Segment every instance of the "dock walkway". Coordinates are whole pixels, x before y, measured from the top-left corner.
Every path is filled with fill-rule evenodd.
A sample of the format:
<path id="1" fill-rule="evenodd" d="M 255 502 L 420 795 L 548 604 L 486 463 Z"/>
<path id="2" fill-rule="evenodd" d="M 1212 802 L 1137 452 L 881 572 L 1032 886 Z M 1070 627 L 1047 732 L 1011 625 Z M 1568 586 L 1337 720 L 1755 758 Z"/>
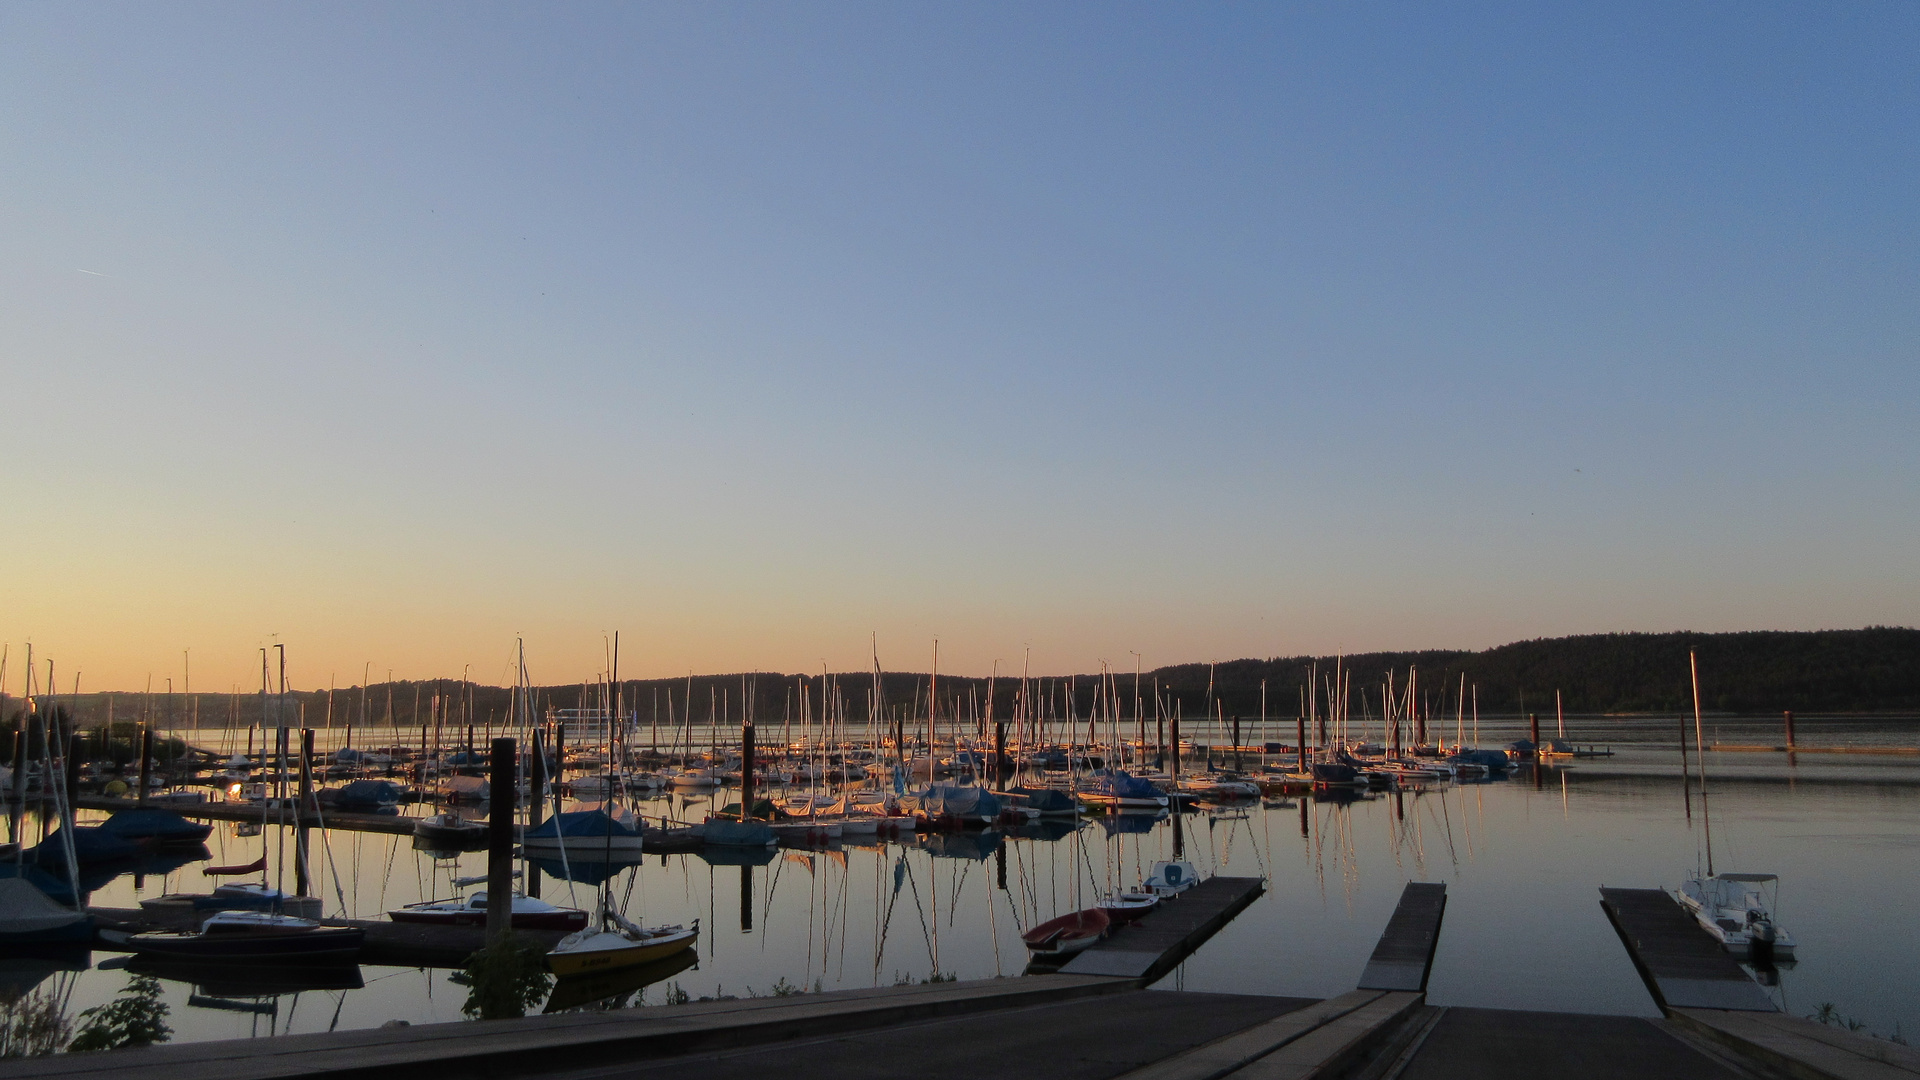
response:
<path id="1" fill-rule="evenodd" d="M 1121 927 L 1103 940 L 1077 955 L 1059 969 L 1063 974 L 1115 976 L 1152 982 L 1164 976 L 1264 892 L 1263 878 L 1215 877 L 1205 880 L 1132 923 Z"/>
<path id="2" fill-rule="evenodd" d="M 1750 977 L 1708 933 L 1669 895 L 1660 889 L 1601 888 L 1602 905 L 1656 1003 L 1665 1011 L 1675 1008 L 1701 1008 L 1775 1012 L 1776 1006 Z"/>

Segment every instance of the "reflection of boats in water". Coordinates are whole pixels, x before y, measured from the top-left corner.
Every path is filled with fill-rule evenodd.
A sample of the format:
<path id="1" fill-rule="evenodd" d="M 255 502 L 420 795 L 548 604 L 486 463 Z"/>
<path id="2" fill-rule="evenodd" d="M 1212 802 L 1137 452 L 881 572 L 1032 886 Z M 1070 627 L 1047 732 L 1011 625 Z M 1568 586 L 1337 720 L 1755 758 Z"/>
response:
<path id="1" fill-rule="evenodd" d="M 767 866 L 779 857 L 780 851 L 777 847 L 764 845 L 752 846 L 737 846 L 709 845 L 697 852 L 698 856 L 710 866 Z"/>
<path id="2" fill-rule="evenodd" d="M 640 864 L 641 856 L 635 855 L 622 861 L 605 862 L 570 859 L 563 863 L 559 857 L 533 857 L 529 861 L 543 873 L 558 881 L 572 881 L 576 883 L 597 886 L 605 883 L 622 871 Z"/>
<path id="3" fill-rule="evenodd" d="M 984 830 L 977 832 L 931 832 L 920 836 L 918 845 L 935 858 L 947 858 L 982 861 L 988 858 L 1001 845 L 1001 834 L 993 830 Z"/>
<path id="4" fill-rule="evenodd" d="M 578 975 L 557 980 L 542 1011 L 546 1013 L 559 1012 L 612 999 L 618 999 L 693 967 L 698 961 L 698 951 L 688 948 L 656 961 L 612 970 L 596 974 Z"/>
<path id="5" fill-rule="evenodd" d="M 360 968 L 353 963 L 243 965 L 202 963 L 191 960 L 153 955 L 134 955 L 124 965 L 130 973 L 191 985 L 201 994 L 216 998 L 261 997 L 308 991 L 361 989 L 364 985 Z"/>
<path id="6" fill-rule="evenodd" d="M 91 951 L 87 945 L 48 945 L 26 948 L 8 947 L 5 957 L 0 957 L 0 997 L 23 998 L 47 978 L 62 972 L 82 972 L 91 968 Z"/>
<path id="7" fill-rule="evenodd" d="M 1130 811 L 1101 815 L 1095 819 L 1109 838 L 1119 835 L 1143 835 L 1151 833 L 1157 824 L 1168 819 L 1170 815 L 1168 811 L 1162 809 L 1148 812 Z"/>
<path id="8" fill-rule="evenodd" d="M 1059 841 L 1075 834 L 1084 824 L 1080 819 L 1041 818 L 1041 820 L 1013 827 L 1007 830 L 1005 835 L 1010 838 L 1026 839 L 1047 842 Z M 1121 818 L 1132 818 L 1147 817 L 1149 821 L 1158 820 L 1151 815 L 1112 815 L 1101 818 L 1103 821 Z"/>

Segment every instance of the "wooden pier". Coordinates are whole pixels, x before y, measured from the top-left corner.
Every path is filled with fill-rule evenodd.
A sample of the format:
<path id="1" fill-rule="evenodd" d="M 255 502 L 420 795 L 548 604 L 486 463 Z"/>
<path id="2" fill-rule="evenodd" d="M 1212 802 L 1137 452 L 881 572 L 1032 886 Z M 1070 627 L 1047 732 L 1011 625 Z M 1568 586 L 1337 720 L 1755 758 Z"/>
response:
<path id="1" fill-rule="evenodd" d="M 1062 974 L 1126 977 L 1148 984 L 1164 976 L 1264 892 L 1263 878 L 1215 877 L 1208 879 L 1159 906 L 1149 914 L 1112 932 L 1106 939 L 1080 953 L 1059 969 Z"/>
<path id="2" fill-rule="evenodd" d="M 1671 896 L 1659 889 L 1601 888 L 1602 905 L 1653 998 L 1664 1012 L 1672 1008 L 1699 1008 L 1777 1012 L 1771 1000 L 1723 948 Z"/>
<path id="3" fill-rule="evenodd" d="M 197 803 L 156 802 L 143 804 L 136 800 L 93 795 L 77 795 L 74 800 L 76 808 L 113 812 L 144 808 L 169 810 L 197 820 L 295 826 L 398 835 L 412 835 L 417 819 L 409 816 L 335 812 L 298 814 L 291 808 L 266 808 L 256 805 L 217 802 Z"/>
<path id="4" fill-rule="evenodd" d="M 1446 886 L 1440 883 L 1408 882 L 1394 913 L 1369 960 L 1358 985 L 1362 989 L 1424 993 L 1438 941 L 1446 903 Z"/>
<path id="5" fill-rule="evenodd" d="M 1660 999 L 1667 1016 L 1657 1019 L 1435 1006 L 1424 991 L 1444 912 L 1444 889 L 1415 882 L 1404 891 L 1362 979 L 1415 989 L 1361 988 L 1324 1000 L 1144 989 L 1143 977 L 1055 974 L 531 1017 L 148 1047 L 137 1051 L 60 1055 L 0 1062 L 0 1080 L 168 1080 L 181 1075 L 218 1075 L 224 1080 L 368 1080 L 423 1066 L 489 1080 L 539 1076 L 556 1080 L 666 1080 L 693 1073 L 709 1080 L 878 1080 L 910 1073 L 919 1080 L 978 1080 L 980 1076 L 1031 1075 L 1064 1080 L 1501 1080 L 1548 1076 L 1561 1080 L 1913 1080 L 1920 1077 L 1920 1051 L 1763 1010 L 1699 1008 L 1674 1003 L 1693 982 L 1734 983 L 1724 968 L 1688 944 L 1676 905 L 1657 890 L 1603 890 L 1605 908 Z M 1261 890 L 1218 878 L 1213 897 L 1193 909 L 1245 907 Z"/>
<path id="6" fill-rule="evenodd" d="M 361 928 L 367 931 L 357 962 L 371 965 L 417 967 L 460 968 L 484 945 L 485 929 L 481 926 L 448 926 L 402 923 L 381 920 L 322 918 L 323 925 Z M 193 929 L 207 913 L 179 912 L 155 912 L 142 909 L 90 908 L 103 929 L 114 935 L 161 931 L 184 931 Z M 559 931 L 520 930 L 515 932 L 550 947 L 565 935 Z M 115 948 L 111 938 L 102 937 L 102 948 Z"/>

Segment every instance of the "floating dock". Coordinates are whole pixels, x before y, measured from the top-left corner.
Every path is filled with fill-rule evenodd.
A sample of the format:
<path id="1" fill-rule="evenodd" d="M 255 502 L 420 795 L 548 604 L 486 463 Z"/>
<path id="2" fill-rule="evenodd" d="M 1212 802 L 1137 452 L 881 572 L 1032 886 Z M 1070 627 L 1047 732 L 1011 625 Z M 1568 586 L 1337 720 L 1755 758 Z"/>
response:
<path id="1" fill-rule="evenodd" d="M 1601 904 L 1652 996 L 1664 1012 L 1672 1007 L 1773 1012 L 1778 1008 L 1731 956 L 1670 895 L 1659 889 L 1601 888 Z"/>
<path id="2" fill-rule="evenodd" d="M 485 1080 L 703 1077 L 707 1080 L 876 1080 L 910 1074 L 918 1080 L 977 1080 L 981 1076 L 1032 1075 L 1061 1080 L 1504 1080 L 1549 1076 L 1561 1080 L 1913 1080 L 1920 1077 L 1920 1051 L 1758 1008 L 1703 1008 L 1679 1004 L 1701 982 L 1712 999 L 1729 997 L 1731 958 L 1695 948 L 1712 940 L 1658 890 L 1604 889 L 1602 902 L 1666 1015 L 1659 1019 L 1435 1006 L 1425 990 L 1446 905 L 1443 886 L 1409 883 L 1360 981 L 1373 984 L 1325 1000 L 1145 989 L 1145 977 L 1056 974 L 469 1022 L 160 1046 L 119 1053 L 70 1054 L 0 1062 L 0 1080 L 170 1080 L 178 1076 L 218 1075 L 223 1080 L 376 1080 L 397 1070 L 428 1067 Z M 1258 880 L 1218 879 L 1163 958 L 1204 941 L 1202 910 L 1238 910 L 1260 894 Z"/>
<path id="3" fill-rule="evenodd" d="M 416 818 L 406 816 L 336 812 L 297 814 L 290 808 L 266 808 L 256 805 L 217 802 L 181 803 L 158 801 L 142 804 L 136 800 L 93 795 L 79 795 L 73 800 L 76 808 L 112 812 L 144 808 L 170 810 L 186 817 L 199 820 L 310 827 L 349 831 L 413 836 Z"/>
<path id="4" fill-rule="evenodd" d="M 1265 891 L 1263 878 L 1215 877 L 1205 880 L 1130 924 L 1125 924 L 1098 943 L 1076 955 L 1058 970 L 1063 974 L 1125 977 L 1150 983 L 1164 976 Z"/>
<path id="5" fill-rule="evenodd" d="M 372 920 L 325 918 L 318 921 L 329 926 L 356 927 L 367 931 L 357 963 L 386 966 L 460 968 L 484 945 L 484 926 L 447 926 Z M 192 930 L 207 913 L 115 908 L 90 908 L 104 929 L 126 933 Z M 565 935 L 560 931 L 517 930 L 517 934 L 540 942 L 550 948 Z M 101 947 L 114 948 L 110 941 Z"/>

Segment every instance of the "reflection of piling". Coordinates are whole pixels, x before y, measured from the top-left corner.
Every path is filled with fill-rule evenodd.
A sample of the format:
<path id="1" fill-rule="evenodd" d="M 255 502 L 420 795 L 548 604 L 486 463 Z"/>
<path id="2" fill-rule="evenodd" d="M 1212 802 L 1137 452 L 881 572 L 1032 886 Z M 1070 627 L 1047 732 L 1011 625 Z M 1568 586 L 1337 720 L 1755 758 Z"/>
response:
<path id="1" fill-rule="evenodd" d="M 1184 841 L 1182 821 L 1183 816 L 1178 806 L 1173 809 L 1172 820 L 1173 842 L 1173 859 L 1178 860 L 1183 858 L 1184 848 Z"/>
<path id="2" fill-rule="evenodd" d="M 140 740 L 137 801 L 143 805 L 147 802 L 150 783 L 153 746 L 152 730 L 143 724 Z"/>
<path id="3" fill-rule="evenodd" d="M 1007 877 L 1005 844 L 998 844 L 995 848 L 997 887 L 1003 892 L 1007 891 Z"/>
<path id="4" fill-rule="evenodd" d="M 1300 832 L 1303 839 L 1309 838 L 1310 833 L 1309 822 L 1309 799 L 1303 796 L 1299 801 Z"/>
<path id="5" fill-rule="evenodd" d="M 511 928 L 513 886 L 512 875 L 513 830 L 516 789 L 515 781 L 516 741 L 512 738 L 495 738 L 492 743 L 489 809 L 488 898 L 486 929 L 489 944 L 497 943 L 506 937 Z"/>
<path id="6" fill-rule="evenodd" d="M 739 912 L 740 928 L 742 933 L 750 933 L 753 928 L 752 916 L 753 900 L 752 866 L 743 863 L 740 867 Z"/>

